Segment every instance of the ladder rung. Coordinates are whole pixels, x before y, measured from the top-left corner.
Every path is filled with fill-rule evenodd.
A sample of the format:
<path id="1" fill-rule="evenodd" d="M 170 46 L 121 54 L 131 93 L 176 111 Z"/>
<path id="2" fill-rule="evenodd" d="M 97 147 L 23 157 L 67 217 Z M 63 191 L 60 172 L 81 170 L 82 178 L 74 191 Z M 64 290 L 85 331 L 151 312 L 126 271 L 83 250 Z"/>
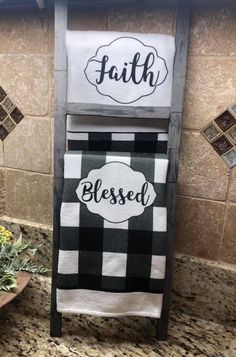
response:
<path id="1" fill-rule="evenodd" d="M 72 103 L 67 103 L 66 113 L 73 115 L 82 115 L 114 117 L 140 118 L 147 118 L 166 119 L 170 119 L 170 107 L 144 107 L 132 106 L 110 105 L 92 104 L 88 104 Z"/>

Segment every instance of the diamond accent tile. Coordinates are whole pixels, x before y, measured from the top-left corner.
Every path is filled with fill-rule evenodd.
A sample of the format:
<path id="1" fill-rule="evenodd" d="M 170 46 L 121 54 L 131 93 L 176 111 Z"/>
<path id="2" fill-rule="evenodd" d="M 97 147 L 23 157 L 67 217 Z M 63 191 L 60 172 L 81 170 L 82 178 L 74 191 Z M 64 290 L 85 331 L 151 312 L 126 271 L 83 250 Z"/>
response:
<path id="1" fill-rule="evenodd" d="M 3 125 L 0 125 L 0 139 L 3 141 L 8 135 L 9 134 L 7 130 L 5 129 Z"/>
<path id="2" fill-rule="evenodd" d="M 221 136 L 211 143 L 211 144 L 216 151 L 220 156 L 233 147 L 233 146 L 229 140 L 227 139 L 225 135 L 221 135 Z"/>
<path id="3" fill-rule="evenodd" d="M 236 143 L 236 125 L 234 125 L 234 126 L 230 128 L 227 132 L 227 134 L 234 143 L 235 145 Z"/>
<path id="4" fill-rule="evenodd" d="M 4 140 L 8 135 L 17 125 L 24 117 L 24 116 L 21 112 L 14 104 L 10 98 L 1 86 L 0 87 L 0 136 L 0 140 Z"/>
<path id="5" fill-rule="evenodd" d="M 233 125 L 236 124 L 236 121 L 232 114 L 227 110 L 225 112 L 218 116 L 215 120 L 215 121 L 217 124 L 221 129 L 221 130 L 225 132 L 227 130 Z"/>
<path id="6" fill-rule="evenodd" d="M 212 123 L 210 123 L 206 128 L 202 130 L 202 133 L 209 142 L 213 141 L 213 140 L 221 134 L 221 131 L 217 129 L 215 125 Z"/>
<path id="7" fill-rule="evenodd" d="M 8 113 L 13 109 L 14 105 L 10 99 L 9 97 L 6 97 L 2 103 L 1 105 L 3 106 L 3 107 Z"/>
<path id="8" fill-rule="evenodd" d="M 10 113 L 12 114 L 10 114 L 15 123 L 18 124 L 24 117 L 23 115 L 17 107 Z"/>
<path id="9" fill-rule="evenodd" d="M 234 167 L 236 164 L 236 149 L 234 146 L 234 148 L 226 153 L 227 154 L 222 155 L 222 157 L 227 164 L 230 168 Z"/>
<path id="10" fill-rule="evenodd" d="M 7 114 L 7 113 L 1 105 L 0 106 L 0 122 L 1 122 L 6 118 Z"/>
<path id="11" fill-rule="evenodd" d="M 14 128 L 16 125 L 10 117 L 9 116 L 2 122 L 4 123 L 2 123 L 5 128 L 9 132 L 14 129 Z"/>
<path id="12" fill-rule="evenodd" d="M 201 130 L 201 133 L 214 149 L 230 168 L 234 167 L 236 164 L 236 104 L 230 107 L 216 118 L 210 122 L 206 127 Z"/>
<path id="13" fill-rule="evenodd" d="M 3 89 L 4 88 L 0 87 L 0 102 L 5 98 L 7 94 L 6 93 Z"/>

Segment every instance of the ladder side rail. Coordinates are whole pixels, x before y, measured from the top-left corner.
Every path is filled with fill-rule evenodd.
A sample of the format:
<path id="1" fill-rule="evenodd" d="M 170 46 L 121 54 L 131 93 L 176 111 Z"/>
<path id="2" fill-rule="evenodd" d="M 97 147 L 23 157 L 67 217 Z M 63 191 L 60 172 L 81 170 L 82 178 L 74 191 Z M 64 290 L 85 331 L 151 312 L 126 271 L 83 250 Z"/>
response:
<path id="1" fill-rule="evenodd" d="M 190 20 L 191 5 L 189 0 L 178 0 L 177 6 L 175 39 L 176 49 L 174 64 L 174 69 L 172 89 L 172 99 L 171 110 L 168 134 L 168 151 L 169 167 L 167 181 L 167 245 L 166 268 L 166 275 L 164 288 L 162 312 L 161 316 L 157 324 L 157 338 L 160 340 L 164 340 L 167 338 L 169 314 L 171 299 L 171 293 L 174 251 L 175 234 L 176 200 L 176 192 L 179 158 L 179 151 L 184 98 L 187 61 L 188 43 Z"/>
<path id="2" fill-rule="evenodd" d="M 62 201 L 64 166 L 64 155 L 66 147 L 66 111 L 67 89 L 67 57 L 65 43 L 65 36 L 67 28 L 67 14 L 68 10 L 67 5 L 67 0 L 56 0 L 55 3 L 55 111 L 54 134 L 54 203 L 53 226 L 53 255 L 52 278 L 51 307 L 50 335 L 54 337 L 61 337 L 62 314 L 57 311 L 56 300 L 56 292 L 57 270 L 60 233 L 60 206 Z"/>

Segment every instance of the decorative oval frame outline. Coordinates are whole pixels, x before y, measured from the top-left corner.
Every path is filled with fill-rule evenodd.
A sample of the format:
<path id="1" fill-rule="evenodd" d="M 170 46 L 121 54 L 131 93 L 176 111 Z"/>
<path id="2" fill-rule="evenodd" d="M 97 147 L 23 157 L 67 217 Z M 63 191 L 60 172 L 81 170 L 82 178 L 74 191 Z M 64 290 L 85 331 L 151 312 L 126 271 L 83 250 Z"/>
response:
<path id="1" fill-rule="evenodd" d="M 99 47 L 96 51 L 95 55 L 89 59 L 85 68 L 84 71 L 85 76 L 89 83 L 93 85 L 96 88 L 97 92 L 103 96 L 111 98 L 111 99 L 120 104 L 125 104 L 125 105 L 133 103 L 139 100 L 144 97 L 146 97 L 152 95 L 155 91 L 157 87 L 164 83 L 169 73 L 169 71 L 165 60 L 163 57 L 159 56 L 157 51 L 155 47 L 147 45 L 146 45 L 140 40 L 134 37 L 126 36 L 122 36 L 124 37 L 119 37 L 113 40 L 107 45 L 103 45 Z M 113 43 L 118 40 L 120 40 L 121 39 L 132 39 L 137 41 L 141 43 L 144 47 L 148 47 L 153 49 L 156 54 L 158 58 L 162 59 L 164 62 L 165 67 L 167 72 L 163 80 L 163 81 L 156 85 L 151 93 L 144 95 L 143 95 L 136 99 L 132 101 L 128 102 L 121 102 L 117 100 L 110 95 L 101 93 L 98 89 L 98 86 L 91 82 L 88 77 L 86 73 L 86 71 L 91 60 L 95 58 L 96 58 L 99 50 L 104 47 L 109 47 Z"/>
<path id="2" fill-rule="evenodd" d="M 84 178 L 82 178 L 79 183 L 76 189 L 76 194 L 80 202 L 86 205 L 86 207 L 90 213 L 99 215 L 101 217 L 106 221 L 113 224 L 119 224 L 128 221 L 130 218 L 135 217 L 141 216 L 144 212 L 146 208 L 151 207 L 152 207 L 155 200 L 157 196 L 157 194 L 155 190 L 154 185 L 146 179 L 145 175 L 141 172 L 133 169 L 132 167 L 127 164 L 123 162 L 117 161 L 113 161 L 106 163 L 99 168 L 90 170 L 87 176 L 87 178 L 90 172 L 95 170 L 98 171 L 102 169 L 103 167 L 112 163 L 117 163 L 122 164 L 130 168 L 133 172 L 137 172 L 143 175 L 145 182 L 148 182 L 152 187 L 155 194 L 155 197 L 152 204 L 144 208 L 143 212 L 139 214 L 131 216 L 127 219 L 119 222 L 114 222 L 107 219 L 102 216 L 101 214 L 93 212 L 89 210 L 86 203 L 81 200 L 80 199 L 78 196 L 77 191 L 80 184 L 82 180 L 86 179 Z"/>

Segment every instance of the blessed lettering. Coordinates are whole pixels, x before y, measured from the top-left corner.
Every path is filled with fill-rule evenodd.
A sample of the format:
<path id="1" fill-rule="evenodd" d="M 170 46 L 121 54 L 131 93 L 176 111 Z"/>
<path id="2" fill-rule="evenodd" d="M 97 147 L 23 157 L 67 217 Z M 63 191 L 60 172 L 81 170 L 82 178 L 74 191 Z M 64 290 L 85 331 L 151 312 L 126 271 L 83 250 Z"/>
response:
<path id="1" fill-rule="evenodd" d="M 89 181 L 84 182 L 82 183 L 83 187 L 82 192 L 82 201 L 87 202 L 94 201 L 95 203 L 99 203 L 103 200 L 109 200 L 110 205 L 124 205 L 128 201 L 135 201 L 139 203 L 143 206 L 147 206 L 148 203 L 151 196 L 147 193 L 148 189 L 148 182 L 145 182 L 142 186 L 140 192 L 135 192 L 131 190 L 128 191 L 123 188 L 116 188 L 112 187 L 108 189 L 103 187 L 103 183 L 101 179 L 97 179 L 94 183 Z"/>
<path id="2" fill-rule="evenodd" d="M 117 66 L 110 64 L 110 59 L 108 55 L 104 55 L 101 61 L 95 61 L 101 64 L 101 68 L 96 70 L 99 75 L 95 82 L 99 85 L 103 82 L 105 78 L 109 78 L 111 80 L 117 81 L 122 81 L 123 83 L 127 83 L 132 81 L 135 85 L 139 85 L 142 82 L 147 82 L 150 87 L 155 87 L 158 82 L 160 74 L 160 70 L 155 72 L 151 70 L 154 64 L 155 60 L 155 56 L 151 51 L 147 56 L 143 63 L 140 59 L 141 55 L 138 51 L 133 57 L 132 61 L 128 62 L 124 62 L 122 69 L 118 69 Z"/>

